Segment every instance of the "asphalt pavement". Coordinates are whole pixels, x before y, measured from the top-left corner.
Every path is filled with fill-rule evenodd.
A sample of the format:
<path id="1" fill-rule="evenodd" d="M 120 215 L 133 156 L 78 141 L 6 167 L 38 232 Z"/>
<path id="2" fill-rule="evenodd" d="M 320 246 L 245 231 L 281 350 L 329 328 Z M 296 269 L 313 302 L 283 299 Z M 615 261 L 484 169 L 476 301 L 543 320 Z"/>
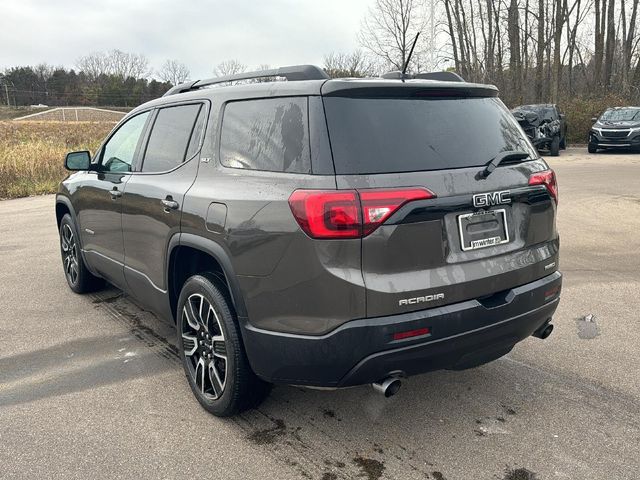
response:
<path id="1" fill-rule="evenodd" d="M 560 195 L 558 226 L 561 234 L 561 270 L 565 276 L 561 303 L 554 320 L 555 331 L 547 341 L 531 338 L 518 345 L 509 355 L 482 367 L 461 372 L 441 371 L 408 379 L 396 396 L 385 400 L 368 386 L 336 391 L 317 391 L 278 386 L 260 408 L 226 420 L 207 415 L 190 393 L 175 347 L 175 331 L 113 288 L 86 297 L 73 294 L 65 284 L 60 259 L 52 196 L 0 201 L 0 478 L 143 479 L 336 479 L 535 480 L 634 480 L 640 478 L 640 154 L 587 154 L 585 149 L 570 149 L 548 161 L 559 175 Z"/>

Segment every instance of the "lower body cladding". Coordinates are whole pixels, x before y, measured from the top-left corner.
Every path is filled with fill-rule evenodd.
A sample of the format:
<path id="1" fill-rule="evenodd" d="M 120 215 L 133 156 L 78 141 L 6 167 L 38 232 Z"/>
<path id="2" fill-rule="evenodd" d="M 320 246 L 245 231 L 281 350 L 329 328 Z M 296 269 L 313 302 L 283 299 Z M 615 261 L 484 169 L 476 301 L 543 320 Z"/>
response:
<path id="1" fill-rule="evenodd" d="M 309 336 L 274 332 L 255 328 L 245 319 L 241 321 L 243 338 L 249 361 L 255 373 L 264 380 L 275 383 L 335 388 L 380 382 L 391 377 L 404 377 L 442 369 L 466 369 L 483 364 L 507 354 L 516 343 L 534 334 L 545 339 L 551 329 L 547 327 L 558 305 L 562 280 L 562 276 L 558 271 L 536 281 L 487 297 L 436 308 L 392 316 L 353 320 L 322 336 Z"/>

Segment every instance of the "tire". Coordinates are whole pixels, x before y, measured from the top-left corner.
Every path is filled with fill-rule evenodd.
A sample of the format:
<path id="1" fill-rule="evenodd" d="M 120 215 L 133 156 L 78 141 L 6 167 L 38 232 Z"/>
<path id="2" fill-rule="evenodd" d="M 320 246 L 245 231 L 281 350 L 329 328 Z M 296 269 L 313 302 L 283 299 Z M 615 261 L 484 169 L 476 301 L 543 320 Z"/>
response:
<path id="1" fill-rule="evenodd" d="M 562 137 L 560 141 L 560 145 L 559 145 L 561 150 L 566 150 L 566 137 Z"/>
<path id="2" fill-rule="evenodd" d="M 270 384 L 259 379 L 252 371 L 245 352 L 234 310 L 226 289 L 221 281 L 210 272 L 190 277 L 185 283 L 179 296 L 177 315 L 177 330 L 180 355 L 188 382 L 197 400 L 205 410 L 218 417 L 227 417 L 257 406 L 265 399 L 270 390 Z"/>
<path id="3" fill-rule="evenodd" d="M 588 153 L 593 154 L 597 153 L 598 147 L 597 149 L 597 144 L 592 143 L 588 143 Z"/>
<path id="4" fill-rule="evenodd" d="M 104 281 L 90 273 L 85 264 L 80 249 L 80 245 L 78 241 L 79 236 L 74 222 L 70 214 L 65 214 L 61 220 L 59 229 L 60 245 L 64 273 L 68 284 L 72 291 L 79 294 L 95 291 L 104 286 Z"/>
<path id="5" fill-rule="evenodd" d="M 559 155 L 560 145 L 560 137 L 558 136 L 554 136 L 550 144 L 550 155 L 553 156 L 557 156 Z"/>

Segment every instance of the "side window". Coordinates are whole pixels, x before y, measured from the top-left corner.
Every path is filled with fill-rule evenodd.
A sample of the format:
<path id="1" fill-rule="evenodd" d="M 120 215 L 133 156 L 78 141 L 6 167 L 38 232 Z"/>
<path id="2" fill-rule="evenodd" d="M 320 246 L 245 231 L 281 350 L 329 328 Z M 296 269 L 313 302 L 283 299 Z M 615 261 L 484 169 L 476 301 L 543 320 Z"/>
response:
<path id="1" fill-rule="evenodd" d="M 191 158 L 198 150 L 201 141 L 204 134 L 204 129 L 206 110 L 203 105 L 201 109 L 195 124 L 187 152 L 186 159 Z"/>
<path id="2" fill-rule="evenodd" d="M 228 103 L 225 108 L 222 124 L 220 147 L 221 163 L 226 167 L 280 172 L 299 173 L 311 173 L 309 145 L 307 102 L 307 97 L 285 97 L 279 98 L 239 101 Z"/>
<path id="3" fill-rule="evenodd" d="M 104 146 L 101 163 L 101 170 L 115 172 L 127 172 L 131 171 L 131 167 L 142 131 L 149 115 L 149 112 L 145 112 L 130 119 L 121 126 L 112 136 Z"/>
<path id="4" fill-rule="evenodd" d="M 163 108 L 159 110 L 152 129 L 146 149 L 142 166 L 142 172 L 160 172 L 170 170 L 184 162 L 191 137 L 194 131 L 194 126 L 201 108 L 201 104 L 193 104 Z"/>

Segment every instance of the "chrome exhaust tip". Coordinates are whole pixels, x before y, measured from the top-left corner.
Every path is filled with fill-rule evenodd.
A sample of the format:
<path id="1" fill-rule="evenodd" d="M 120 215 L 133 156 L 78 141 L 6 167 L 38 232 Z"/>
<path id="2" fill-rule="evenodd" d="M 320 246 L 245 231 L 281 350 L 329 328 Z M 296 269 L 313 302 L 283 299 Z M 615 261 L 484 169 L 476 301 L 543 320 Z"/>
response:
<path id="1" fill-rule="evenodd" d="M 394 395 L 398 392 L 400 388 L 402 383 L 400 379 L 396 377 L 388 377 L 380 382 L 371 383 L 374 391 L 383 395 L 388 398 Z"/>

